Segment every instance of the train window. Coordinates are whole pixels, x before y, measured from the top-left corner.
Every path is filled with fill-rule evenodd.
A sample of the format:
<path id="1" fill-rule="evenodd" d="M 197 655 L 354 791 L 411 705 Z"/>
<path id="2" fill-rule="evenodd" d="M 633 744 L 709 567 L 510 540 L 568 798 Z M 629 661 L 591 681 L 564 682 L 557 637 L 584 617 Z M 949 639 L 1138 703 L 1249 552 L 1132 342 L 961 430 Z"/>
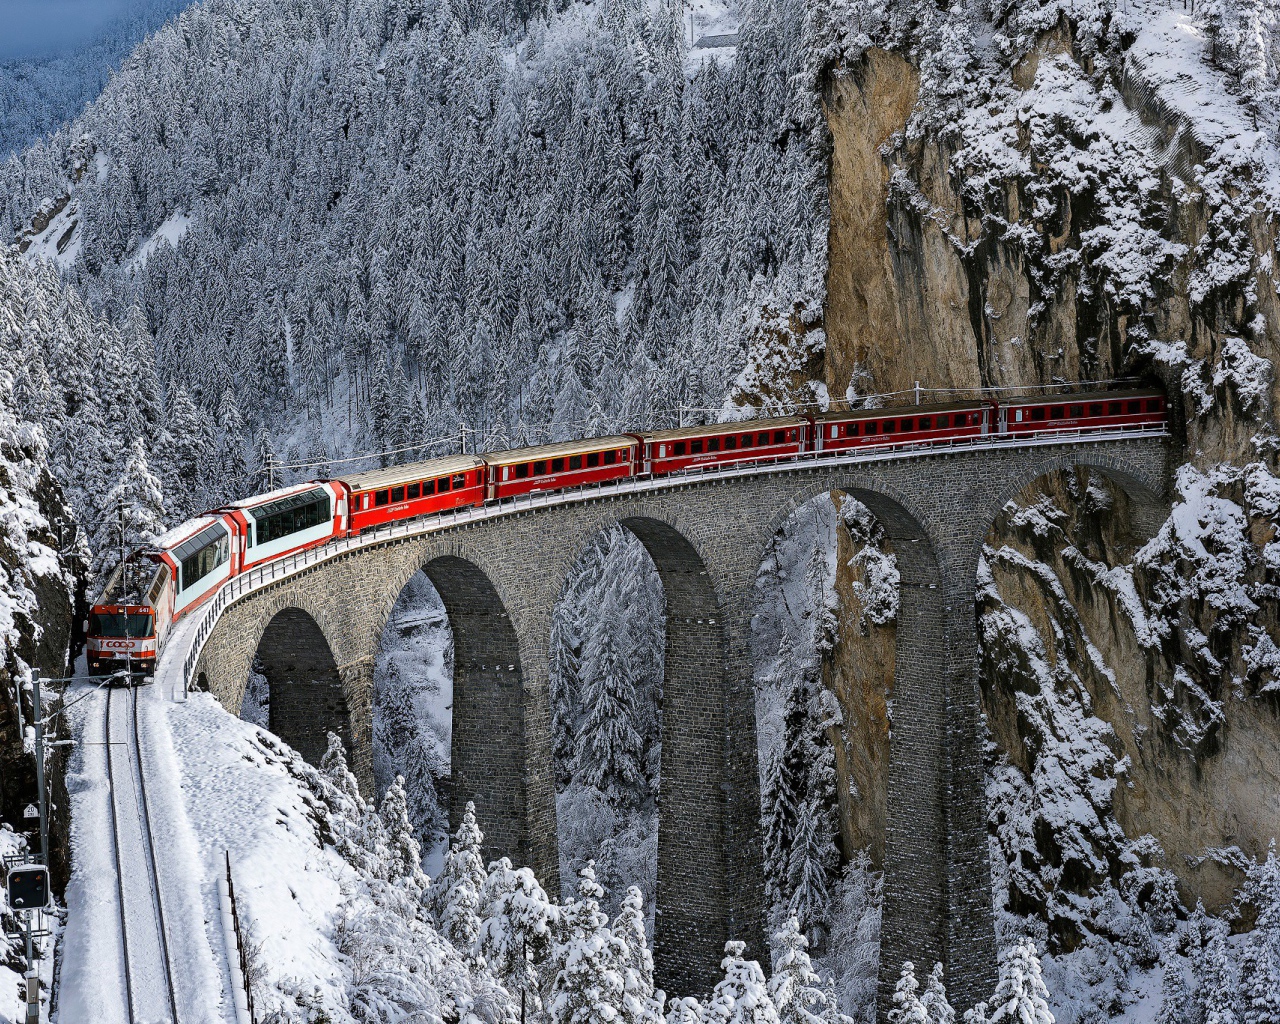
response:
<path id="1" fill-rule="evenodd" d="M 1127 413 L 1136 413 L 1141 411 L 1141 402 L 1136 400 L 1132 400 L 1127 403 Z"/>
<path id="2" fill-rule="evenodd" d="M 568 467 L 571 470 L 580 470 L 582 467 L 582 456 L 580 455 L 569 456 Z"/>
<path id="3" fill-rule="evenodd" d="M 875 421 L 870 421 L 865 424 L 864 433 L 867 436 L 872 436 L 877 434 L 878 430 L 878 423 Z"/>
<path id="4" fill-rule="evenodd" d="M 704 445 L 702 440 L 695 440 L 690 442 L 690 454 L 702 454 Z"/>
<path id="5" fill-rule="evenodd" d="M 379 507 L 387 505 L 389 501 L 389 491 L 384 489 L 375 493 L 375 505 Z"/>
<path id="6" fill-rule="evenodd" d="M 438 480 L 438 493 L 445 493 L 451 490 L 450 477 L 443 477 Z"/>
<path id="7" fill-rule="evenodd" d="M 1061 419 L 1065 418 L 1065 407 L 1061 406 L 1053 406 L 1050 411 L 1050 417 L 1053 419 Z"/>
<path id="8" fill-rule="evenodd" d="M 686 455 L 686 442 L 675 442 L 672 447 L 672 454 L 678 456 Z"/>
<path id="9" fill-rule="evenodd" d="M 427 481 L 423 481 L 422 488 L 423 497 L 432 495 L 436 493 L 436 480 L 429 480 Z"/>
<path id="10" fill-rule="evenodd" d="M 901 428 L 903 432 L 912 432 L 914 429 L 914 418 L 906 418 L 901 421 Z"/>
<path id="11" fill-rule="evenodd" d="M 1043 421 L 1046 417 L 1046 410 L 1042 407 L 1041 407 L 1031 409 L 1031 420 L 1036 421 Z"/>
<path id="12" fill-rule="evenodd" d="M 769 436 L 768 432 L 762 432 L 756 435 L 756 442 L 757 446 L 769 445 Z"/>
<path id="13" fill-rule="evenodd" d="M 883 433 L 888 434 L 894 433 L 896 429 L 896 421 L 892 420 L 887 420 L 883 422 Z"/>
<path id="14" fill-rule="evenodd" d="M 463 474 L 453 476 L 453 485 L 454 489 L 458 489 L 464 487 L 466 483 L 466 476 Z"/>
<path id="15" fill-rule="evenodd" d="M 919 421 L 919 429 L 923 431 L 932 429 L 932 417 L 921 417 Z"/>
<path id="16" fill-rule="evenodd" d="M 858 436 L 859 432 L 859 422 L 848 423 L 845 429 L 845 435 L 851 437 Z"/>
<path id="17" fill-rule="evenodd" d="M 396 503 L 403 502 L 404 498 L 404 487 L 402 486 L 391 488 L 391 502 Z"/>
<path id="18" fill-rule="evenodd" d="M 716 452 L 720 450 L 720 438 L 710 438 L 707 443 L 707 452 Z"/>
<path id="19" fill-rule="evenodd" d="M 509 479 L 511 467 L 509 466 L 503 466 L 501 469 L 501 480 L 505 481 Z"/>
<path id="20" fill-rule="evenodd" d="M 1099 416 L 1103 415 L 1103 407 L 1102 403 L 1091 403 L 1089 406 L 1089 416 Z"/>
<path id="21" fill-rule="evenodd" d="M 421 484 L 416 482 L 407 486 L 406 496 L 408 500 L 415 500 L 420 497 L 421 489 Z"/>
<path id="22" fill-rule="evenodd" d="M 600 464 L 600 453 L 596 452 L 592 452 L 587 454 L 586 461 L 588 468 L 597 468 Z"/>
<path id="23" fill-rule="evenodd" d="M 1070 416 L 1073 418 L 1079 418 L 1083 416 L 1084 412 L 1084 407 L 1081 405 L 1072 405 L 1070 408 Z"/>
<path id="24" fill-rule="evenodd" d="M 937 429 L 944 429 L 950 427 L 950 416 L 946 414 L 937 416 Z"/>
<path id="25" fill-rule="evenodd" d="M 529 464 L 519 464 L 514 467 L 515 478 L 520 479 L 524 479 L 528 477 L 530 469 Z"/>
<path id="26" fill-rule="evenodd" d="M 1161 400 L 1158 398 L 1147 400 L 1147 410 L 1153 412 L 1161 410 Z"/>
<path id="27" fill-rule="evenodd" d="M 773 431 L 773 444 L 779 444 L 784 443 L 786 439 L 786 431 Z"/>
<path id="28" fill-rule="evenodd" d="M 224 528 L 215 524 L 197 534 L 174 549 L 173 555 L 180 565 L 179 591 L 186 590 L 227 561 L 230 556 L 229 536 Z"/>
<path id="29" fill-rule="evenodd" d="M 737 440 L 736 436 L 729 436 L 724 439 L 724 450 L 728 451 L 735 450 L 737 446 Z"/>
<path id="30" fill-rule="evenodd" d="M 1122 413 L 1122 403 L 1118 402 L 1109 402 L 1107 408 L 1108 415 L 1118 415 Z"/>
<path id="31" fill-rule="evenodd" d="M 534 461 L 533 468 L 534 475 L 540 476 L 546 474 L 547 470 L 547 462 L 544 460 Z"/>
<path id="32" fill-rule="evenodd" d="M 553 474 L 563 472 L 565 460 L 561 457 L 550 460 L 550 469 Z"/>
<path id="33" fill-rule="evenodd" d="M 604 458 L 603 460 L 605 465 L 611 465 L 615 464 L 617 457 L 615 452 L 611 450 L 604 453 Z"/>

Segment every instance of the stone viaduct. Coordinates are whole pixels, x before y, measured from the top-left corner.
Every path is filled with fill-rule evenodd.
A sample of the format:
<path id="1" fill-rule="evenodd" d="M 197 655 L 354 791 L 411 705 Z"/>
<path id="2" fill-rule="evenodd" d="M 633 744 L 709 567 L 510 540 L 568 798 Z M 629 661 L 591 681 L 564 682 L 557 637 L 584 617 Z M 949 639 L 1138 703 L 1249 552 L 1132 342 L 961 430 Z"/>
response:
<path id="1" fill-rule="evenodd" d="M 589 492 L 580 500 L 503 513 L 363 544 L 258 587 L 228 604 L 214 624 L 191 675 L 237 714 L 255 653 L 270 683 L 270 727 L 314 761 L 330 728 L 344 736 L 361 787 L 371 787 L 372 674 L 384 625 L 402 589 L 415 573 L 425 571 L 445 603 L 455 644 L 451 814 L 473 799 L 486 840 L 486 858 L 502 855 L 532 866 L 549 893 L 559 893 L 548 674 L 551 616 L 572 566 L 602 530 L 619 523 L 645 543 L 666 589 L 666 630 L 655 952 L 660 984 L 677 994 L 705 992 L 714 984 L 725 939 L 743 938 L 751 955 L 765 956 L 756 729 L 749 638 L 757 570 L 783 522 L 801 505 L 826 491 L 846 491 L 868 506 L 883 525 L 897 556 L 901 579 L 889 768 L 881 981 L 881 1007 L 903 960 L 944 963 L 956 1005 L 970 1005 L 992 991 L 995 946 L 979 716 L 975 591 L 980 548 L 997 512 L 1026 485 L 1050 471 L 1086 466 L 1109 476 L 1128 494 L 1136 531 L 1151 533 L 1163 519 L 1168 439 L 1114 435 L 1045 443 L 783 464 L 743 473 L 661 481 L 640 492 Z"/>

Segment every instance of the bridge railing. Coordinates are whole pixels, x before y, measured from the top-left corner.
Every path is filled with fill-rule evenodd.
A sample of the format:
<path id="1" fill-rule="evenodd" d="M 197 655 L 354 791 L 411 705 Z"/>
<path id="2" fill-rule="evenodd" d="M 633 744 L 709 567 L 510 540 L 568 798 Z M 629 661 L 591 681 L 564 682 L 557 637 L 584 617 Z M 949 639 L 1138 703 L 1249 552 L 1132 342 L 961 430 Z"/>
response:
<path id="1" fill-rule="evenodd" d="M 448 530 L 464 523 L 490 519 L 554 505 L 569 504 L 625 494 L 666 489 L 693 483 L 842 464 L 890 461 L 904 457 L 993 448 L 1019 448 L 1066 442 L 1167 437 L 1167 427 L 1137 424 L 1088 429 L 1082 427 L 1025 434 L 994 433 L 937 441 L 922 441 L 882 446 L 818 450 L 731 463 L 710 463 L 659 476 L 641 475 L 614 481 L 598 482 L 560 491 L 534 492 L 488 503 L 392 522 L 356 536 L 347 536 L 263 564 L 229 579 L 202 609 L 183 663 L 183 687 L 189 689 L 192 675 L 203 648 L 224 609 L 242 596 L 312 565 L 332 559 L 354 549 L 375 546 L 398 538 Z"/>

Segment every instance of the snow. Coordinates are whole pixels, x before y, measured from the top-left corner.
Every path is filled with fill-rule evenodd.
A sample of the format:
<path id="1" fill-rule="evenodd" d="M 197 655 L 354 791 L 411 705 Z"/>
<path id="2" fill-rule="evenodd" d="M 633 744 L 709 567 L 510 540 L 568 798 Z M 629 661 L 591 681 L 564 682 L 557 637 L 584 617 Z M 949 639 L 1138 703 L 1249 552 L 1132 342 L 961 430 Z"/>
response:
<path id="1" fill-rule="evenodd" d="M 1137 38 L 1127 55 L 1130 67 L 1158 95 L 1160 102 L 1186 121 L 1195 140 L 1207 150 L 1237 166 L 1251 166 L 1258 171 L 1256 179 L 1272 207 L 1280 203 L 1280 150 L 1265 124 L 1259 124 L 1258 116 L 1248 109 L 1238 93 L 1238 85 L 1227 72 L 1213 67 L 1207 57 L 1211 45 L 1187 9 L 1151 0 L 1134 5 L 1134 12 L 1128 23 L 1139 30 Z"/>
<path id="2" fill-rule="evenodd" d="M 162 245 L 166 244 L 176 249 L 181 239 L 191 225 L 191 217 L 181 211 L 176 211 L 165 219 L 157 228 L 153 234 L 139 245 L 131 256 L 121 266 L 126 274 L 132 274 L 142 269 L 151 255 Z"/>
<path id="3" fill-rule="evenodd" d="M 61 269 L 71 268 L 78 256 L 83 242 L 83 232 L 79 225 L 79 205 L 77 200 L 71 199 L 50 221 L 44 230 L 33 237 L 24 255 L 29 259 L 50 261 Z"/>

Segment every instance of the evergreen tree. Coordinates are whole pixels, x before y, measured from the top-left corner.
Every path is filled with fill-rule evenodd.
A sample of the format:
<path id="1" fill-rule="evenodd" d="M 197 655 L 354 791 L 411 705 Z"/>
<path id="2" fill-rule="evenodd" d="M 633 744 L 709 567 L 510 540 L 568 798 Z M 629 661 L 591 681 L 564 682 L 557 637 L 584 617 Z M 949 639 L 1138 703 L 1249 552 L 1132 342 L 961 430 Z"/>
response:
<path id="1" fill-rule="evenodd" d="M 404 778 L 398 775 L 385 794 L 379 812 L 385 832 L 389 858 L 388 865 L 388 880 L 405 888 L 415 900 L 420 897 L 427 884 L 427 880 L 421 869 L 420 848 L 413 834 L 413 829 L 408 817 Z"/>
<path id="2" fill-rule="evenodd" d="M 926 1010 L 930 1024 L 955 1024 L 956 1014 L 947 997 L 943 977 L 943 968 L 941 963 L 936 963 L 926 983 L 926 989 L 920 1000 Z"/>
<path id="3" fill-rule="evenodd" d="M 541 986 L 539 967 L 550 954 L 550 947 L 557 924 L 557 911 L 529 868 L 514 869 L 507 857 L 490 864 L 480 895 L 482 921 L 476 949 L 483 956 L 485 964 L 515 997 L 517 993 L 530 1016 L 540 1011 L 539 993 Z"/>
<path id="4" fill-rule="evenodd" d="M 725 946 L 725 955 L 721 963 L 725 977 L 716 984 L 706 1007 L 706 1019 L 721 1024 L 779 1024 L 778 1013 L 770 997 L 767 984 L 758 963 L 742 959 L 746 944 L 739 941 L 728 941 Z"/>
<path id="5" fill-rule="evenodd" d="M 769 984 L 769 992 L 778 1014 L 781 1024 L 850 1024 L 849 1019 L 839 1013 L 835 996 L 813 969 L 807 950 L 808 942 L 801 929 L 795 916 L 788 918 L 782 929 L 773 935 L 775 965 Z"/>
<path id="6" fill-rule="evenodd" d="M 275 452 L 270 433 L 263 427 L 257 433 L 254 443 L 254 464 L 251 487 L 253 493 L 262 494 L 273 490 L 283 485 L 281 462 Z"/>
<path id="7" fill-rule="evenodd" d="M 638 887 L 630 886 L 624 896 L 619 913 L 612 925 L 613 935 L 624 945 L 624 1019 L 630 1024 L 648 1024 L 662 1016 L 661 994 L 655 992 L 653 956 L 649 948 L 645 925 L 643 897 Z"/>
<path id="8" fill-rule="evenodd" d="M 611 586 L 598 610 L 601 627 L 593 631 L 583 655 L 582 674 L 582 697 L 585 713 L 578 731 L 578 771 L 584 783 L 621 802 L 637 803 L 645 785 L 643 766 L 643 743 L 635 727 L 636 707 L 632 668 L 622 647 L 620 634 L 614 625 L 622 619 L 616 586 Z"/>
<path id="9" fill-rule="evenodd" d="M 487 877 L 480 854 L 483 835 L 476 822 L 474 804 L 468 800 L 463 818 L 441 872 L 431 883 L 427 891 L 426 903 L 428 911 L 441 934 L 463 953 L 469 953 L 474 947 L 480 931 L 480 891 Z"/>
<path id="10" fill-rule="evenodd" d="M 892 999 L 893 1005 L 889 1012 L 888 1018 L 889 1024 L 928 1024 L 929 1017 L 926 1008 L 918 995 L 919 985 L 914 973 L 914 964 L 907 960 L 902 967 L 900 977 L 896 984 Z"/>
<path id="11" fill-rule="evenodd" d="M 626 981 L 624 972 L 627 959 L 626 945 L 608 929 L 608 919 L 598 908 L 603 891 L 596 881 L 593 864 L 589 863 L 581 870 L 578 898 L 567 903 L 562 911 L 564 936 L 555 955 L 559 967 L 548 1003 L 548 1016 L 552 1024 L 613 1024 L 626 1013 Z"/>
<path id="12" fill-rule="evenodd" d="M 1047 1003 L 1048 992 L 1042 980 L 1040 962 L 1033 942 L 1027 937 L 1001 952 L 996 990 L 989 1004 L 991 1009 L 990 1024 L 999 1024 L 1006 1021 L 1010 1024 L 1054 1024 L 1054 1018 Z"/>
<path id="13" fill-rule="evenodd" d="M 109 514 L 101 520 L 91 543 L 94 551 L 93 572 L 99 587 L 104 586 L 113 570 L 130 553 L 153 542 L 164 530 L 163 496 L 160 484 L 150 469 L 141 437 L 136 437 L 128 449 L 128 454 L 117 480 L 102 500 L 104 511 L 115 510 L 114 518 Z"/>

